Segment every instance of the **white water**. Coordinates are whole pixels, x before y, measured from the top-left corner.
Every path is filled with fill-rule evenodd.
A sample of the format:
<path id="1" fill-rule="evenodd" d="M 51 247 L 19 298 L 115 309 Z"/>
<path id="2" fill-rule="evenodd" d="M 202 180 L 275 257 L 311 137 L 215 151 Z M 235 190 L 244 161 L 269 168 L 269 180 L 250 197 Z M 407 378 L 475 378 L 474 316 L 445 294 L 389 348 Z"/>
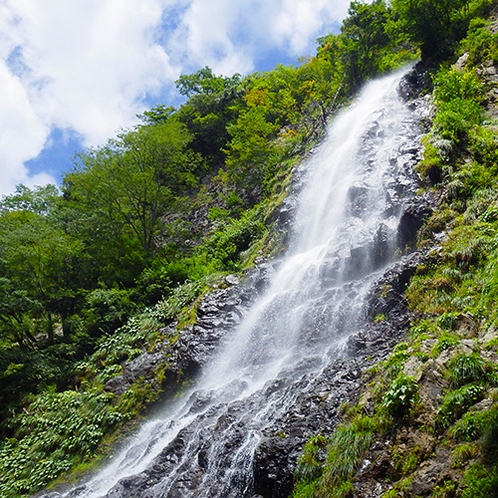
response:
<path id="1" fill-rule="evenodd" d="M 299 195 L 297 216 L 289 250 L 277 267 L 268 289 L 226 341 L 213 362 L 194 387 L 179 400 L 165 409 L 162 417 L 147 423 L 128 446 L 122 450 L 101 473 L 80 488 L 66 493 L 68 497 L 134 496 L 153 497 L 240 497 L 253 495 L 252 459 L 259 443 L 272 433 L 273 423 L 290 415 L 303 418 L 301 393 L 324 392 L 323 381 L 332 362 L 339 357 L 348 337 L 358 331 L 365 318 L 365 298 L 373 282 L 387 265 L 395 259 L 398 222 L 404 200 L 413 193 L 412 173 L 404 160 L 418 133 L 416 121 L 397 95 L 400 74 L 395 74 L 369 84 L 352 106 L 335 119 L 324 142 L 306 165 L 305 187 Z M 127 491 L 127 485 L 138 480 L 143 484 L 134 491 Z"/>

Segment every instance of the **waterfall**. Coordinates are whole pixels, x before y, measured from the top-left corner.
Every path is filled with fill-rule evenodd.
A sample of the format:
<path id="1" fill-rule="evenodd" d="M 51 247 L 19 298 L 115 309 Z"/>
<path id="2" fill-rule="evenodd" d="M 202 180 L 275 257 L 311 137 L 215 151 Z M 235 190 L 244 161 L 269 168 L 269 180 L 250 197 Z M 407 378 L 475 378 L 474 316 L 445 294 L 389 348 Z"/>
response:
<path id="1" fill-rule="evenodd" d="M 226 337 L 216 356 L 192 388 L 179 399 L 165 407 L 161 416 L 146 423 L 127 446 L 120 451 L 101 472 L 85 484 L 65 493 L 67 498 L 112 497 L 194 497 L 219 498 L 251 497 L 263 492 L 255 488 L 255 459 L 268 441 L 303 441 L 311 435 L 300 429 L 300 423 L 315 406 L 324 412 L 338 409 L 331 375 L 340 376 L 340 363 L 349 337 L 358 332 L 366 321 L 366 298 L 374 282 L 399 255 L 398 225 L 405 204 L 416 188 L 412 170 L 419 134 L 417 119 L 397 94 L 402 72 L 369 83 L 353 104 L 336 118 L 329 128 L 326 139 L 303 165 L 303 187 L 298 195 L 296 217 L 287 252 L 281 260 L 274 263 L 275 270 L 267 289 L 246 314 L 241 324 Z M 267 496 L 287 496 L 273 482 L 275 471 L 266 468 Z M 319 430 L 323 420 L 317 415 L 308 425 Z"/>

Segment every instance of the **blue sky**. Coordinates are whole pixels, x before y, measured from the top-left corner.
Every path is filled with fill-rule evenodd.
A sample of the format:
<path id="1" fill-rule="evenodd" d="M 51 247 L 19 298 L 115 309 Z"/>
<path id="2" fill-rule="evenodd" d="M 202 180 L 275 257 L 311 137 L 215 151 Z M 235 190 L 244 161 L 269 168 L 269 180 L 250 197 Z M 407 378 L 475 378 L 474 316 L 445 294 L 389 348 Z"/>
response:
<path id="1" fill-rule="evenodd" d="M 217 74 L 232 75 L 272 69 L 277 63 L 294 64 L 300 57 L 314 54 L 318 37 L 337 30 L 348 9 L 348 0 L 0 0 L 0 188 L 0 195 L 11 193 L 19 182 L 29 186 L 60 182 L 62 175 L 72 167 L 74 154 L 86 148 L 101 145 L 121 129 L 126 129 L 137 123 L 136 115 L 158 104 L 177 105 L 181 103 L 173 82 L 182 74 L 189 74 L 207 65 Z"/>

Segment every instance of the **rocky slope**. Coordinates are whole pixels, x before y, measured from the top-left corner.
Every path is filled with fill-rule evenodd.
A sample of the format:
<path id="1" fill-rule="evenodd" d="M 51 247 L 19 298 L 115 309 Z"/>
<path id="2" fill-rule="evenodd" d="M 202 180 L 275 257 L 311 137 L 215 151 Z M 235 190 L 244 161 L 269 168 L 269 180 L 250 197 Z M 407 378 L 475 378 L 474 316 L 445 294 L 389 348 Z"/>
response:
<path id="1" fill-rule="evenodd" d="M 495 376 L 498 363 L 498 331 L 492 318 L 494 310 L 483 308 L 479 315 L 469 312 L 414 313 L 412 327 L 387 360 L 374 367 L 362 380 L 360 399 L 354 410 L 365 415 L 378 414 L 387 405 L 386 394 L 399 378 L 412 379 L 416 388 L 409 396 L 406 410 L 397 414 L 388 426 L 378 431 L 368 449 L 362 456 L 350 481 L 351 485 L 346 495 L 360 498 L 414 496 L 460 497 L 495 496 L 498 491 L 496 479 L 496 420 L 498 392 Z M 450 218 L 446 224 L 438 225 L 429 220 L 424 231 L 424 248 L 415 273 L 421 275 L 428 274 L 440 265 L 452 265 L 447 261 L 457 257 L 455 267 L 474 273 L 473 279 L 478 279 L 479 263 L 485 265 L 493 253 L 481 247 L 472 263 L 461 262 L 457 252 L 449 253 L 448 234 L 460 223 Z M 439 184 L 433 192 L 435 215 L 451 206 L 455 213 L 462 212 L 468 226 L 473 222 L 468 213 L 473 205 L 473 196 L 479 197 L 479 187 L 476 179 L 474 190 L 459 197 L 450 191 L 461 167 L 475 160 L 464 149 L 462 158 L 453 158 L 452 173 L 445 173 L 445 178 L 428 175 L 426 179 Z M 498 75 L 495 60 L 480 60 L 475 70 L 484 88 L 487 119 L 482 126 L 494 126 L 492 121 L 497 115 L 497 99 Z M 472 71 L 468 53 L 464 53 L 453 67 L 459 71 Z M 456 303 L 456 285 L 440 288 Z M 491 24 L 491 33 L 497 33 L 497 21 Z M 351 423 L 353 415 L 346 415 L 344 423 Z M 471 242 L 461 242 L 461 247 L 472 247 Z M 489 293 L 484 285 L 477 293 Z M 469 289 L 467 299 L 471 301 L 473 289 Z M 343 496 L 330 491 L 330 496 Z"/>
<path id="2" fill-rule="evenodd" d="M 393 348 L 406 334 L 411 318 L 403 293 L 415 269 L 426 256 L 423 252 L 414 251 L 386 270 L 373 287 L 368 303 L 369 322 L 348 339 L 345 353 L 322 372 L 320 379 L 312 384 L 312 390 L 294 386 L 296 408 L 295 412 L 284 413 L 264 434 L 255 454 L 252 471 L 253 481 L 250 487 L 255 496 L 285 498 L 292 493 L 294 475 L 299 455 L 308 438 L 319 433 L 329 434 L 339 421 L 342 407 L 353 404 L 359 399 L 365 374 L 369 368 L 386 358 Z M 163 398 L 174 395 L 184 382 L 194 379 L 211 358 L 216 347 L 228 331 L 239 323 L 247 308 L 266 287 L 275 263 L 260 263 L 242 279 L 234 276 L 227 277 L 219 288 L 205 295 L 198 308 L 195 323 L 179 330 L 176 323 L 171 323 L 164 332 L 165 337 L 178 336 L 174 344 L 168 339 L 124 365 L 122 374 L 108 381 L 105 389 L 120 395 L 135 382 L 140 381 L 163 391 Z M 189 436 L 187 432 L 183 431 L 155 460 L 153 466 L 137 476 L 122 480 L 113 490 L 113 496 L 141 496 L 164 475 Z M 432 209 L 434 198 L 428 194 L 417 198 L 404 205 L 398 233 L 398 247 L 403 248 L 414 248 L 417 232 Z M 416 112 L 425 115 L 425 102 L 413 99 L 424 85 L 425 75 L 423 71 L 414 71 L 405 81 L 401 90 Z M 293 218 L 294 196 L 300 187 L 300 175 L 296 172 L 294 194 L 288 197 L 274 217 L 283 240 Z M 417 160 L 418 149 L 405 150 L 406 167 L 413 167 Z M 198 470 L 200 479 L 203 474 L 202 451 L 199 455 Z M 268 394 L 283 387 L 269 385 Z M 196 485 L 193 477 L 188 485 Z"/>

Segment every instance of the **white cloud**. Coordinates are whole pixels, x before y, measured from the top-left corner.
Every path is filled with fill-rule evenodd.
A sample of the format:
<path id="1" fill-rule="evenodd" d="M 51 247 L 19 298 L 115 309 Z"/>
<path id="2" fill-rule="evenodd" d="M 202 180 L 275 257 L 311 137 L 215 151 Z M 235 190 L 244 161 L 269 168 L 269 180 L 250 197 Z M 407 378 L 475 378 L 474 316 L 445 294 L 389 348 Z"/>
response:
<path id="1" fill-rule="evenodd" d="M 178 75 L 180 71 L 170 66 L 168 55 L 152 39 L 153 28 L 160 23 L 162 6 L 159 0 L 64 0 L 43 0 L 15 0 L 15 10 L 21 21 L 17 28 L 23 41 L 24 63 L 32 70 L 23 80 L 29 89 L 32 104 L 39 116 L 52 125 L 74 128 L 85 137 L 87 144 L 94 144 L 102 141 L 120 126 L 128 126 L 134 119 L 135 113 L 141 109 L 137 100 L 145 92 L 157 91 L 165 83 Z"/>
<path id="2" fill-rule="evenodd" d="M 31 179 L 23 163 L 37 156 L 46 142 L 52 128 L 66 128 L 74 130 L 83 137 L 85 146 L 101 144 L 120 127 L 126 127 L 136 122 L 136 114 L 144 110 L 143 97 L 159 92 L 180 74 L 180 69 L 173 66 L 164 50 L 154 40 L 155 28 L 160 24 L 162 12 L 169 2 L 158 0 L 45 0 L 6 0 L 0 9 L 0 47 L 2 87 L 3 95 L 0 99 L 1 132 L 0 151 L 0 194 L 11 191 L 13 185 L 19 182 L 29 184 L 51 180 L 45 174 Z"/>
<path id="3" fill-rule="evenodd" d="M 278 38 L 281 43 L 288 43 L 291 51 L 296 55 L 310 55 L 302 53 L 310 50 L 310 42 L 314 42 L 317 37 L 326 33 L 321 32 L 321 28 L 325 26 L 330 26 L 344 18 L 346 15 L 350 0 L 337 0 L 333 2 L 329 0 L 283 0 L 281 9 L 275 19 L 274 28 Z"/>
<path id="4" fill-rule="evenodd" d="M 279 49 L 293 56 L 311 55 L 314 51 L 316 38 L 325 34 L 346 16 L 350 0 L 215 0 L 192 0 L 183 20 L 181 41 L 176 39 L 177 43 L 170 44 L 174 51 L 188 57 L 189 61 L 200 66 L 209 65 L 217 72 L 228 74 L 253 71 L 256 54 L 269 50 Z"/>
<path id="5" fill-rule="evenodd" d="M 1 172 L 0 195 L 13 191 L 16 185 L 20 183 L 29 184 L 46 183 L 52 180 L 47 174 L 36 178 L 29 178 L 28 172 L 23 163 L 38 154 L 44 145 L 49 129 L 36 114 L 31 106 L 26 91 L 18 77 L 12 75 L 5 63 L 0 61 L 0 110 L 0 166 Z"/>
<path id="6" fill-rule="evenodd" d="M 193 64 L 199 66 L 209 65 L 216 73 L 229 74 L 249 72 L 253 70 L 253 63 L 251 55 L 243 44 L 238 41 L 243 34 L 241 28 L 233 37 L 231 31 L 233 26 L 239 23 L 238 17 L 247 9 L 248 0 L 240 0 L 236 3 L 232 0 L 219 0 L 210 2 L 205 0 L 193 0 L 185 13 L 182 24 L 182 30 L 185 34 L 183 50 Z"/>
<path id="7" fill-rule="evenodd" d="M 19 0 L 3 0 L 0 4 L 0 127 L 0 194 L 8 192 L 19 182 L 30 184 L 52 180 L 45 175 L 30 177 L 24 163 L 37 156 L 47 143 L 51 130 L 59 128 L 72 130 L 83 138 L 84 146 L 97 145 L 106 141 L 117 129 L 132 126 L 153 95 L 173 95 L 173 82 L 180 74 L 192 72 L 208 64 L 217 73 L 230 75 L 236 72 L 244 74 L 254 70 L 257 57 L 276 50 L 295 56 L 313 53 L 315 37 L 325 34 L 335 21 L 345 16 L 349 0 L 165 0 Z"/>

